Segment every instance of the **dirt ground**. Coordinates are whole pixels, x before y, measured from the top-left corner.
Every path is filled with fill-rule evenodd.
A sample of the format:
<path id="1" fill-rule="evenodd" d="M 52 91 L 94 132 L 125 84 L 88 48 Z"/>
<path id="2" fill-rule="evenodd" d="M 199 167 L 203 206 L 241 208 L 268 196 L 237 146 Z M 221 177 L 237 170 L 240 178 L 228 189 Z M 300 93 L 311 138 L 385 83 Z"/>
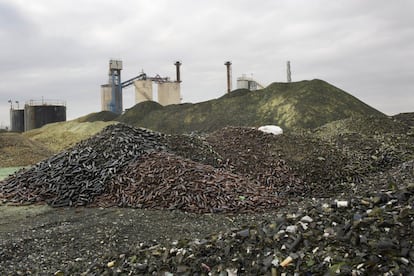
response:
<path id="1" fill-rule="evenodd" d="M 4 167 L 25 166 L 34 164 L 52 155 L 52 152 L 41 143 L 27 138 L 19 133 L 7 132 L 5 133 L 0 133 L 0 167 Z"/>

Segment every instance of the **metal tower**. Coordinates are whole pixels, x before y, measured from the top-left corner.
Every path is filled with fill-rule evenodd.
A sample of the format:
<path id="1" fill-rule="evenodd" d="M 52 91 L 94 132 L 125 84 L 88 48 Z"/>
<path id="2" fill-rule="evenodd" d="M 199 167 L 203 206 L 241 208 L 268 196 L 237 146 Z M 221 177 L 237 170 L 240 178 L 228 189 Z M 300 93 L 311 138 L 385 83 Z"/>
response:
<path id="1" fill-rule="evenodd" d="M 111 100 L 109 108 L 111 112 L 118 114 L 121 114 L 123 109 L 122 104 L 122 88 L 121 79 L 122 61 L 120 60 L 110 60 L 109 65 L 109 74 L 108 72 L 109 78 L 108 82 L 111 86 Z"/>
<path id="2" fill-rule="evenodd" d="M 291 83 L 291 72 L 290 61 L 287 61 L 287 82 L 290 83 Z"/>

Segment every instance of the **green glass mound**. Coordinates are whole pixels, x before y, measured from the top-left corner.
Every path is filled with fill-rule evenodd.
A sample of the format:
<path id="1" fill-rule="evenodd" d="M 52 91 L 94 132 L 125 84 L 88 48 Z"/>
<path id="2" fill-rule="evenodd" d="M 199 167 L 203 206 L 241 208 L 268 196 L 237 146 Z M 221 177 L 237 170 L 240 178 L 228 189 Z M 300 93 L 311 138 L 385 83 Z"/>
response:
<path id="1" fill-rule="evenodd" d="M 366 104 L 350 94 L 324 81 L 315 79 L 316 80 L 287 83 L 273 83 L 264 89 L 253 91 L 242 89 L 235 90 L 219 98 L 194 104 L 189 103 L 164 106 L 151 102 L 139 103 L 122 115 L 116 120 L 136 126 L 148 128 L 166 133 L 201 132 L 211 132 L 227 126 L 239 126 L 258 127 L 264 125 L 278 125 L 285 129 L 310 129 L 318 127 L 330 122 L 351 117 L 366 116 L 385 116 L 384 114 Z"/>

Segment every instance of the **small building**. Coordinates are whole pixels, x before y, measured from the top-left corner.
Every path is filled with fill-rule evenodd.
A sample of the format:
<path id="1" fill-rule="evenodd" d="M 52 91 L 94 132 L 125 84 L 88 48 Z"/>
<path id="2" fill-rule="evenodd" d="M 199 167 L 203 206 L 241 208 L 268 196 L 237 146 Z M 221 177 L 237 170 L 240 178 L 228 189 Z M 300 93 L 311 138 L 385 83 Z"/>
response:
<path id="1" fill-rule="evenodd" d="M 103 111 L 110 111 L 116 114 L 121 114 L 123 110 L 122 88 L 121 79 L 121 71 L 123 67 L 121 60 L 110 60 L 109 63 L 108 80 L 108 84 L 101 85 L 101 106 Z"/>
<path id="2" fill-rule="evenodd" d="M 261 85 L 251 77 L 247 77 L 244 73 L 241 77 L 237 78 L 237 89 L 247 89 L 252 91 L 260 89 L 261 89 L 265 88 Z"/>

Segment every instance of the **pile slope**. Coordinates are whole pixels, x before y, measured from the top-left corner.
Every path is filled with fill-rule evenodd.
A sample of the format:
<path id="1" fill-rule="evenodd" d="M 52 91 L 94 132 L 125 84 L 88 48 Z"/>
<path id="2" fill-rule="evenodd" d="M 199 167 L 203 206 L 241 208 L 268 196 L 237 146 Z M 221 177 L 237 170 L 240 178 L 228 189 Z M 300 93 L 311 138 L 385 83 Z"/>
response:
<path id="1" fill-rule="evenodd" d="M 49 150 L 40 143 L 29 139 L 18 133 L 8 132 L 0 133 L 0 167 L 7 167 L 24 166 L 33 164 L 38 162 L 48 157 L 52 154 Z"/>
<path id="2" fill-rule="evenodd" d="M 392 118 L 396 120 L 404 123 L 411 127 L 414 127 L 414 112 L 409 112 L 405 113 L 400 113 L 396 115 L 392 116 Z"/>
<path id="3" fill-rule="evenodd" d="M 105 122 L 103 121 L 89 121 L 81 122 L 77 120 L 73 120 L 71 121 L 54 123 L 46 125 L 40 128 L 31 130 L 22 134 L 23 136 L 32 140 L 42 143 L 50 152 L 57 153 L 74 145 L 79 142 L 92 136 L 99 132 L 107 126 L 118 122 L 110 121 Z"/>
<path id="4" fill-rule="evenodd" d="M 314 130 L 321 137 L 325 138 L 334 137 L 342 134 L 349 133 L 358 133 L 362 135 L 368 136 L 373 135 L 396 134 L 406 134 L 410 129 L 408 125 L 398 120 L 387 117 L 379 117 L 367 116 L 365 117 L 352 117 L 331 122 L 324 125 Z"/>
<path id="5" fill-rule="evenodd" d="M 116 120 L 136 126 L 148 128 L 166 133 L 179 133 L 196 131 L 205 132 L 211 132 L 227 126 L 257 126 L 269 124 L 277 124 L 286 129 L 303 128 L 316 128 L 329 122 L 354 116 L 386 116 L 380 112 L 364 103 L 348 93 L 324 81 L 315 79 L 315 80 L 290 83 L 273 83 L 263 90 L 251 91 L 243 89 L 236 90 L 217 99 L 194 104 L 187 103 L 162 107 L 152 104 L 150 109 L 148 103 L 140 103 Z M 138 112 L 135 117 L 133 113 L 139 110 L 147 112 Z"/>
<path id="6" fill-rule="evenodd" d="M 131 108 L 126 110 L 126 112 L 121 116 L 116 119 L 119 121 L 127 124 L 134 125 L 135 125 L 137 120 L 141 120 L 143 118 L 147 115 L 154 111 L 159 110 L 163 108 L 159 103 L 152 101 L 147 101 L 137 104 Z"/>
<path id="7" fill-rule="evenodd" d="M 346 156 L 349 161 L 346 167 L 353 168 L 352 171 L 366 174 L 389 169 L 402 163 L 413 159 L 414 155 L 414 138 L 408 125 L 404 123 L 388 117 L 379 118 L 377 117 L 366 117 L 364 118 L 349 118 L 332 122 L 313 130 L 313 134 L 316 138 L 331 144 Z"/>
<path id="8" fill-rule="evenodd" d="M 212 212 L 243 212 L 273 209 L 285 203 L 278 196 L 279 187 L 268 187 L 252 181 L 247 178 L 227 171 L 223 168 L 216 168 L 176 155 L 174 151 L 178 153 L 189 150 L 186 156 L 208 163 L 218 163 L 216 154 L 202 141 L 193 144 L 194 136 L 186 143 L 175 144 L 176 138 L 142 128 L 138 129 L 122 124 L 115 124 L 107 127 L 99 133 L 67 150 L 53 156 L 26 170 L 22 170 L 0 182 L 0 199 L 16 204 L 37 203 L 47 203 L 53 207 L 70 206 L 80 206 L 98 203 L 103 206 L 117 205 L 126 207 L 176 209 L 197 213 Z M 279 164 L 275 164 L 272 169 L 286 176 L 291 172 Z M 286 179 L 296 182 L 292 177 L 287 176 Z M 206 152 L 205 158 L 199 157 Z M 171 143 L 175 143 L 174 147 L 170 148 Z"/>
<path id="9" fill-rule="evenodd" d="M 118 115 L 110 111 L 102 111 L 98 112 L 94 112 L 76 119 L 76 121 L 81 123 L 86 122 L 91 122 L 102 121 L 104 122 L 111 121 L 115 120 L 118 116 Z"/>

